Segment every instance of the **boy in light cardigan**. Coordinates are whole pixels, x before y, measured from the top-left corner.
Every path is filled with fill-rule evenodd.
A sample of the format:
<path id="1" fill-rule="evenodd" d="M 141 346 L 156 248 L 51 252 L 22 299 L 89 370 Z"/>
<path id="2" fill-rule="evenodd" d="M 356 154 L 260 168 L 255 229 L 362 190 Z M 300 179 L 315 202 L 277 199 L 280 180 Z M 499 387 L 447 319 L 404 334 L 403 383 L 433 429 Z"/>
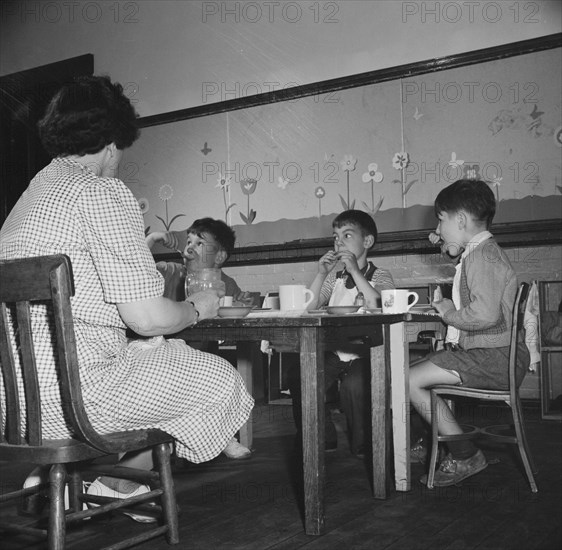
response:
<path id="1" fill-rule="evenodd" d="M 410 368 L 410 397 L 413 407 L 427 422 L 431 424 L 430 387 L 445 384 L 504 390 L 508 387 L 508 368 L 512 311 L 518 286 L 516 275 L 507 257 L 488 230 L 495 214 L 496 204 L 493 192 L 485 182 L 474 180 L 458 180 L 441 191 L 435 201 L 435 213 L 439 221 L 436 231 L 429 236 L 432 243 L 441 245 L 442 252 L 454 257 L 461 255 L 453 285 L 453 300 L 445 299 L 436 291 L 432 304 L 445 323 L 456 330 L 452 339 L 448 333 L 446 349 L 431 354 Z M 453 485 L 483 470 L 488 465 L 485 456 L 469 439 L 448 442 L 449 454 L 442 460 L 435 475 L 435 486 Z M 444 401 L 438 397 L 438 430 L 441 435 L 461 434 L 462 430 Z M 518 352 L 518 374 L 519 382 L 523 379 L 529 360 L 528 350 L 523 342 Z M 419 481 L 427 483 L 427 474 Z"/>

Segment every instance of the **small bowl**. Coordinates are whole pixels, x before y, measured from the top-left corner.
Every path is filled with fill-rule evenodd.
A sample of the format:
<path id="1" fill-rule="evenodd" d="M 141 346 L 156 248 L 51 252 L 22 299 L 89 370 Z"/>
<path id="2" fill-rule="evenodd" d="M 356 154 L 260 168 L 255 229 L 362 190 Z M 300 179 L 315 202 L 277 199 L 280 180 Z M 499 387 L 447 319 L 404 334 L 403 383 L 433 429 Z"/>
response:
<path id="1" fill-rule="evenodd" d="M 357 312 L 361 306 L 357 305 L 350 305 L 346 306 L 328 306 L 326 311 L 330 314 L 335 315 L 339 315 L 353 313 Z"/>
<path id="2" fill-rule="evenodd" d="M 218 312 L 218 317 L 229 318 L 242 318 L 248 315 L 253 308 L 253 306 L 233 306 L 231 307 L 219 307 Z"/>

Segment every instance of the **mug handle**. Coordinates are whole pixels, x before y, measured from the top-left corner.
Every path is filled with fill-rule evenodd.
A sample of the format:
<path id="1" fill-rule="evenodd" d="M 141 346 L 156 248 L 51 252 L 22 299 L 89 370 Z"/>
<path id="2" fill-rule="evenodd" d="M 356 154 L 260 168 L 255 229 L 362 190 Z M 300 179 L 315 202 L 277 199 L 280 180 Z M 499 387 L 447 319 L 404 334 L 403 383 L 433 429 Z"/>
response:
<path id="1" fill-rule="evenodd" d="M 419 300 L 419 295 L 415 292 L 409 292 L 408 297 L 408 301 L 411 296 L 414 296 L 415 299 L 414 300 L 412 303 L 408 303 L 407 307 L 407 311 L 416 304 Z"/>
<path id="2" fill-rule="evenodd" d="M 305 289 L 305 298 L 308 294 L 310 297 L 306 302 L 305 300 L 304 308 L 307 309 L 309 304 L 313 301 L 315 296 L 313 292 L 309 289 Z"/>

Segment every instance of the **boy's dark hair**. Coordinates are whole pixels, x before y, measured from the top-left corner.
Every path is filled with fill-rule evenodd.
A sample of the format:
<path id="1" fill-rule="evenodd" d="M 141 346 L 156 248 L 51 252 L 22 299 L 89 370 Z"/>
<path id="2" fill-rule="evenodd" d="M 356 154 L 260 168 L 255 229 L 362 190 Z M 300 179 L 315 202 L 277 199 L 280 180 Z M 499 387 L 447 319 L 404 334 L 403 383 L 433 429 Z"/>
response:
<path id="1" fill-rule="evenodd" d="M 374 237 L 374 241 L 372 247 L 376 244 L 378 233 L 377 227 L 375 222 L 371 215 L 359 210 L 346 210 L 338 215 L 332 222 L 332 227 L 339 228 L 344 225 L 352 225 L 360 228 L 364 236 L 371 235 Z"/>
<path id="2" fill-rule="evenodd" d="M 482 181 L 478 180 L 474 180 L 462 179 L 455 182 L 440 191 L 435 200 L 434 209 L 437 218 L 441 212 L 454 213 L 463 210 L 470 214 L 479 222 L 485 224 L 486 228 L 489 228 L 496 212 L 496 200 L 494 194 L 489 185 Z"/>
<path id="3" fill-rule="evenodd" d="M 118 83 L 112 83 L 107 76 L 88 76 L 76 78 L 74 82 L 64 85 L 51 100 L 43 117 L 38 124 L 41 141 L 46 151 L 54 157 L 59 156 L 95 154 L 111 143 L 115 143 L 118 149 L 122 150 L 132 145 L 139 135 L 137 119 L 138 115 Z"/>
<path id="4" fill-rule="evenodd" d="M 225 251 L 228 258 L 234 249 L 235 241 L 235 233 L 233 229 L 221 220 L 216 220 L 209 217 L 208 217 L 195 220 L 191 226 L 187 229 L 187 233 L 194 233 L 201 237 L 205 234 L 203 233 L 210 234 Z"/>

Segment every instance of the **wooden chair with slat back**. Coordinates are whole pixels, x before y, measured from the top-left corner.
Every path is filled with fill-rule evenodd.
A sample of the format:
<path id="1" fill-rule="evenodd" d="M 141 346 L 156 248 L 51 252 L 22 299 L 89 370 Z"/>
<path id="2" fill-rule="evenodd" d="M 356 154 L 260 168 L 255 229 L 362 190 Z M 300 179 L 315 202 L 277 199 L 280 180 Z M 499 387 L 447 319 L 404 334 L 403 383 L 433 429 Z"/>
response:
<path id="1" fill-rule="evenodd" d="M 0 522 L 0 531 L 47 537 L 49 549 L 61 549 L 65 547 L 66 525 L 111 511 L 136 510 L 151 511 L 160 517 L 160 524 L 120 543 L 114 547 L 125 548 L 163 534 L 171 545 L 178 542 L 178 524 L 176 503 L 170 464 L 171 436 L 159 430 L 149 429 L 100 434 L 95 431 L 88 420 L 82 398 L 70 298 L 74 293 L 71 263 L 66 255 L 55 255 L 0 262 L 0 354 L 6 405 L 0 410 L 2 430 L 0 445 L 0 460 L 50 466 L 48 495 L 50 504 L 47 530 Z M 70 439 L 45 439 L 42 435 L 42 411 L 34 342 L 45 335 L 33 335 L 29 305 L 39 301 L 51 307 L 56 334 L 56 349 L 63 409 L 67 414 L 74 436 Z M 115 477 L 130 479 L 150 485 L 152 491 L 127 499 L 116 499 L 84 494 L 81 472 L 86 470 Z M 90 463 L 94 459 L 118 453 L 140 450 L 153 447 L 157 469 L 153 472 L 113 466 L 100 467 Z M 21 410 L 14 353 L 10 340 L 9 323 L 16 324 L 25 397 L 25 431 Z M 45 488 L 40 485 L 0 495 L 0 502 L 22 498 Z M 64 490 L 68 482 L 70 511 L 64 512 Z M 98 507 L 82 510 L 83 502 L 95 503 Z M 160 499 L 161 506 L 152 506 L 154 499 Z"/>
<path id="2" fill-rule="evenodd" d="M 533 475 L 536 471 L 528 445 L 524 427 L 524 423 L 518 385 L 516 380 L 517 350 L 520 335 L 523 330 L 523 320 L 529 289 L 528 283 L 522 283 L 519 288 L 516 297 L 513 310 L 509 360 L 509 388 L 505 390 L 493 390 L 451 385 L 438 385 L 431 388 L 432 432 L 432 444 L 427 485 L 431 489 L 434 485 L 434 478 L 438 454 L 438 443 L 477 437 L 481 435 L 503 442 L 517 445 L 532 492 L 537 492 L 538 488 Z M 464 434 L 446 436 L 438 434 L 436 418 L 438 414 L 437 396 L 448 398 L 457 396 L 492 401 L 502 401 L 509 405 L 513 420 L 513 426 L 491 426 L 480 428 L 473 426 L 464 426 Z M 514 435 L 502 433 L 508 428 L 514 429 Z"/>

